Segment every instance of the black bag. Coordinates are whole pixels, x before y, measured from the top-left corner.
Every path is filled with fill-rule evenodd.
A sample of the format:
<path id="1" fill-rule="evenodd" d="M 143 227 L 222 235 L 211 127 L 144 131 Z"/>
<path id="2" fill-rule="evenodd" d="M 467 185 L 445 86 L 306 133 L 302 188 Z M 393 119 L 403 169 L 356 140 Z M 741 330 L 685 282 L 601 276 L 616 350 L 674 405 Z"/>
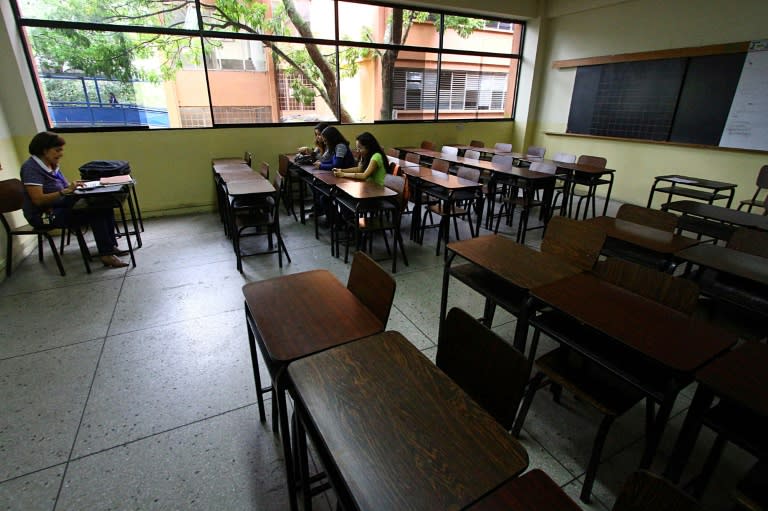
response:
<path id="1" fill-rule="evenodd" d="M 316 158 L 314 153 L 307 154 L 303 154 L 299 153 L 294 158 L 294 162 L 298 165 L 305 165 L 314 163 Z"/>
<path id="2" fill-rule="evenodd" d="M 96 160 L 84 164 L 79 168 L 81 179 L 89 181 L 98 180 L 103 177 L 107 177 L 130 174 L 131 170 L 128 162 L 120 160 Z"/>

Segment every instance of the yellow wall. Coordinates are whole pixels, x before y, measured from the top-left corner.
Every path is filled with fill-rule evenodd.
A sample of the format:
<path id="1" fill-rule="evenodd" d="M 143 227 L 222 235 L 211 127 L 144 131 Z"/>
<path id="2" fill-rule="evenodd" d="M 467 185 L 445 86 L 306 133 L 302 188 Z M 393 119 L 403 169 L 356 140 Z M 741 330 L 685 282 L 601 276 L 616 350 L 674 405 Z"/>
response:
<path id="1" fill-rule="evenodd" d="M 632 142 L 602 141 L 594 139 L 545 135 L 546 131 L 562 132 L 566 129 L 571 95 L 576 69 L 552 70 L 551 61 L 612 54 L 697 46 L 767 38 L 768 2 L 761 0 L 675 0 L 643 0 L 620 2 L 607 0 L 587 2 L 576 2 L 572 0 L 551 0 L 548 11 L 553 17 L 547 20 L 545 33 L 541 45 L 545 47 L 543 64 L 537 69 L 541 83 L 538 93 L 538 108 L 534 123 L 529 123 L 533 142 L 546 148 L 549 155 L 557 151 L 605 156 L 608 160 L 608 166 L 617 169 L 613 196 L 619 200 L 645 205 L 654 176 L 666 173 L 677 173 L 737 183 L 737 200 L 747 198 L 754 192 L 754 184 L 759 168 L 768 162 L 768 154 Z M 586 9 L 585 4 L 596 7 Z"/>

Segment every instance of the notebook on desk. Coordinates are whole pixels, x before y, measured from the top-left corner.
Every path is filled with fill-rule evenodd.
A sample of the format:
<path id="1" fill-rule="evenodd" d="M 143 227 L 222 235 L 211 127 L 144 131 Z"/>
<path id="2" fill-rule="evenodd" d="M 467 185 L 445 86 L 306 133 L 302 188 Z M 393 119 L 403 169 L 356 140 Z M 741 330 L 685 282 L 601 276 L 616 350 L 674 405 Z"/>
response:
<path id="1" fill-rule="evenodd" d="M 132 176 L 128 175 L 116 175 L 118 176 L 103 177 L 97 182 L 102 185 L 129 184 L 133 182 Z"/>

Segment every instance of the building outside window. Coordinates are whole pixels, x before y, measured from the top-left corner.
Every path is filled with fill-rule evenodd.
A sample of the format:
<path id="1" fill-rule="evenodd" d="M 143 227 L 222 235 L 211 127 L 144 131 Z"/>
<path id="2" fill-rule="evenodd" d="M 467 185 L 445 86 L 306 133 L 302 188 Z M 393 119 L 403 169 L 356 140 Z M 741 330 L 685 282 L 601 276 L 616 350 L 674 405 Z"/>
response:
<path id="1" fill-rule="evenodd" d="M 113 126 L 165 128 L 296 122 L 339 121 L 346 123 L 407 120 L 506 119 L 513 117 L 524 24 L 514 20 L 492 19 L 342 0 L 208 0 L 148 0 L 140 2 L 116 2 L 104 0 L 12 0 L 46 119 L 51 128 L 95 128 Z M 117 105 L 104 104 L 110 92 L 120 99 Z"/>

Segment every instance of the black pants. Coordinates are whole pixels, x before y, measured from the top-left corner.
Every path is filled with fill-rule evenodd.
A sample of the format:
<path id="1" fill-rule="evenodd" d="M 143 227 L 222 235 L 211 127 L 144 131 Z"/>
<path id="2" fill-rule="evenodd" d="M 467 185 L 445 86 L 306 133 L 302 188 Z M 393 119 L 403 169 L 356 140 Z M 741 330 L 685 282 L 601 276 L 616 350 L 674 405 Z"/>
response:
<path id="1" fill-rule="evenodd" d="M 90 207 L 86 208 L 55 208 L 53 214 L 52 225 L 62 228 L 76 227 L 81 227 L 85 225 L 89 225 L 96 243 L 99 255 L 101 256 L 113 254 L 117 245 L 117 240 L 115 234 L 115 222 L 113 209 L 109 208 L 101 208 Z"/>

